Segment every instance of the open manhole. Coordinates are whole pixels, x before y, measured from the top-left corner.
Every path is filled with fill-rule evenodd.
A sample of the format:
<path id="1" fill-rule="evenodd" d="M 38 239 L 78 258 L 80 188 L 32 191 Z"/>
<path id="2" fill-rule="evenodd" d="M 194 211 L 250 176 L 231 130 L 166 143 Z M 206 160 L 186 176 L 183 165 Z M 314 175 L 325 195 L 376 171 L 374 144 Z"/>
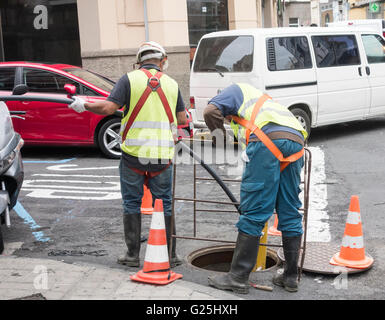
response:
<path id="1" fill-rule="evenodd" d="M 202 269 L 211 271 L 224 272 L 229 272 L 232 259 L 234 251 L 235 245 L 223 245 L 219 246 L 216 246 L 199 249 L 191 253 L 187 256 L 188 263 L 195 267 Z M 281 261 L 276 252 L 268 248 L 267 247 L 266 260 L 266 268 L 263 270 L 257 270 L 257 272 L 261 272 L 270 270 L 279 265 Z"/>

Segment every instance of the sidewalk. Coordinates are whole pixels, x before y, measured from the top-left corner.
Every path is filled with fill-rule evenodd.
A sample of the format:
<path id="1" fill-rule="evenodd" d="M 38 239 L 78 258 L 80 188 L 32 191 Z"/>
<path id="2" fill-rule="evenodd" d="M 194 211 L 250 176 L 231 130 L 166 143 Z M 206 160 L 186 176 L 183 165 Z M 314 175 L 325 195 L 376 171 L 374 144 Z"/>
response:
<path id="1" fill-rule="evenodd" d="M 35 294 L 39 294 L 47 300 L 243 300 L 230 293 L 179 279 L 165 286 L 158 286 L 131 281 L 129 276 L 135 273 L 101 266 L 77 264 L 68 264 L 63 262 L 47 259 L 22 258 L 10 255 L 0 255 L 0 300 L 17 299 L 28 297 Z"/>

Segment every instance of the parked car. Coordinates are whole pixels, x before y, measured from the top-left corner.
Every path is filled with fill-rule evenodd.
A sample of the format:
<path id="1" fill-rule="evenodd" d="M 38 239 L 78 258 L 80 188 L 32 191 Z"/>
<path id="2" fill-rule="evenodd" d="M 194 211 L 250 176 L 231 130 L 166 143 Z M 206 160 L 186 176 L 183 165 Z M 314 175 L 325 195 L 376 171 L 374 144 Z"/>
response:
<path id="1" fill-rule="evenodd" d="M 0 101 L 0 254 L 3 252 L 4 248 L 1 226 L 5 223 L 8 228 L 11 224 L 10 219 L 10 210 L 15 206 L 24 178 L 24 170 L 20 150 L 23 145 L 23 140 L 18 133 L 14 132 L 10 114 L 6 105 L 4 102 Z"/>
<path id="2" fill-rule="evenodd" d="M 120 145 L 120 117 L 116 115 L 104 116 L 94 114 L 90 112 L 77 113 L 69 109 L 68 104 L 36 101 L 8 101 L 7 105 L 12 115 L 17 115 L 21 117 L 13 119 L 14 128 L 21 136 L 27 145 L 68 145 L 85 146 L 94 145 L 98 146 L 104 155 L 109 158 L 119 158 L 121 154 Z M 29 62 L 2 62 L 0 66 L 0 96 L 10 95 L 14 87 L 19 84 L 24 84 L 28 86 L 28 92 L 25 96 L 45 96 L 53 98 L 65 98 L 69 95 L 64 88 L 65 84 L 75 85 L 77 95 L 90 102 L 106 99 L 114 86 L 114 82 L 105 77 L 79 67 L 65 64 L 56 64 Z"/>
<path id="3" fill-rule="evenodd" d="M 309 133 L 311 128 L 332 124 L 375 117 L 385 114 L 385 39 L 371 28 L 331 27 L 303 27 L 301 28 L 270 28 L 234 30 L 210 33 L 203 36 L 198 45 L 190 76 L 190 107 L 195 127 L 204 127 L 203 112 L 209 100 L 223 89 L 233 83 L 246 82 L 267 93 L 277 102 L 288 107 Z"/>

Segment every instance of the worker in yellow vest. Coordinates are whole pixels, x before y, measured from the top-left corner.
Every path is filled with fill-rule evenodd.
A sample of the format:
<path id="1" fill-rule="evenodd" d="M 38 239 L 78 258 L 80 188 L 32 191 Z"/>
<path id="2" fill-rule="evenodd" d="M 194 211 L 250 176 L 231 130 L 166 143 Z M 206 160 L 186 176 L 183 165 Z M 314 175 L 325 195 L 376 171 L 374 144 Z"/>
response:
<path id="1" fill-rule="evenodd" d="M 301 206 L 299 195 L 300 175 L 303 164 L 304 141 L 307 137 L 307 133 L 292 113 L 285 107 L 275 102 L 268 96 L 249 84 L 243 83 L 237 83 L 225 88 L 222 92 L 210 100 L 204 112 L 204 120 L 211 131 L 218 130 L 225 133 L 224 118 L 231 120 L 231 127 L 238 141 L 245 150 L 241 156 L 246 162 L 242 178 L 240 200 L 241 215 L 237 224 L 238 234 L 236 245 L 229 273 L 216 277 L 209 277 L 209 284 L 219 289 L 226 290 L 231 290 L 238 293 L 247 293 L 249 289 L 248 281 L 250 273 L 255 265 L 258 252 L 259 242 L 264 225 L 276 210 L 279 221 L 278 228 L 282 233 L 283 248 L 286 262 L 283 274 L 273 277 L 273 283 L 283 287 L 290 292 L 298 290 L 297 278 L 298 274 L 297 266 L 302 234 L 302 216 L 298 211 Z"/>
<path id="2" fill-rule="evenodd" d="M 121 147 L 122 155 L 119 168 L 121 188 L 123 203 L 123 221 L 125 241 L 128 250 L 116 262 L 133 267 L 139 267 L 140 263 L 139 259 L 141 232 L 141 202 L 143 195 L 143 185 L 146 184 L 150 190 L 154 199 L 163 199 L 163 204 L 168 245 L 173 241 L 170 263 L 171 267 L 183 263 L 176 255 L 175 246 L 175 239 L 170 236 L 176 231 L 171 229 L 172 187 L 172 162 L 176 137 L 177 124 L 185 124 L 187 121 L 184 103 L 178 85 L 175 80 L 163 73 L 168 64 L 166 50 L 159 44 L 152 41 L 144 42 L 139 48 L 136 57 L 139 68 L 122 76 L 116 84 L 106 100 L 93 103 L 89 103 L 76 96 L 74 101 L 69 107 L 77 112 L 82 112 L 87 110 L 100 115 L 110 115 L 124 106 L 120 132 L 122 139 Z"/>

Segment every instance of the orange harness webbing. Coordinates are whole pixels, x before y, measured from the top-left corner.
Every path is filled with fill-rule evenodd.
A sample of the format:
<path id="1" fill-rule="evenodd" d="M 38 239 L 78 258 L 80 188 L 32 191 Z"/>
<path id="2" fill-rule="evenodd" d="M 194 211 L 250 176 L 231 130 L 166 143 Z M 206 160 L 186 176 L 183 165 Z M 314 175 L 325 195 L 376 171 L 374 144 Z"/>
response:
<path id="1" fill-rule="evenodd" d="M 250 121 L 236 116 L 232 116 L 232 119 L 239 124 L 246 128 L 246 146 L 249 141 L 249 137 L 251 132 L 255 134 L 261 141 L 272 153 L 280 162 L 280 170 L 281 172 L 291 163 L 296 161 L 302 157 L 304 153 L 304 147 L 298 152 L 284 158 L 282 153 L 267 135 L 260 129 L 255 125 L 255 119 L 260 109 L 266 100 L 271 99 L 268 95 L 264 94 L 260 99 L 259 98 L 254 107 Z"/>

